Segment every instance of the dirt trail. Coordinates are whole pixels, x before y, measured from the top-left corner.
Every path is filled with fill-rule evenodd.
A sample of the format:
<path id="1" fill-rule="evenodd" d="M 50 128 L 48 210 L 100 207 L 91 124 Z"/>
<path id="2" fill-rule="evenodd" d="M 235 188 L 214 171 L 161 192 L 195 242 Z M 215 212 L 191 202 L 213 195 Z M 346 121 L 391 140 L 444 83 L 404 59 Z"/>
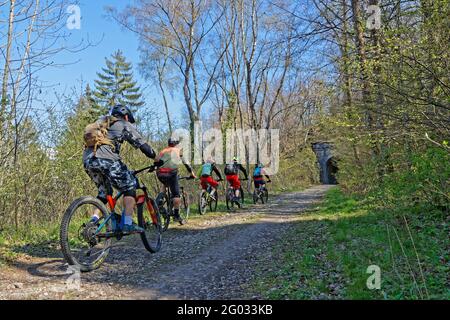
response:
<path id="1" fill-rule="evenodd" d="M 191 220 L 186 226 L 172 227 L 163 235 L 163 249 L 157 254 L 147 254 L 138 236 L 119 242 L 113 249 L 102 267 L 96 271 L 81 274 L 81 288 L 68 290 L 67 283 L 67 266 L 61 257 L 58 247 L 41 250 L 22 248 L 27 254 L 23 255 L 14 266 L 0 268 L 0 299 L 256 299 L 260 297 L 250 295 L 247 286 L 255 277 L 255 268 L 270 270 L 272 255 L 272 244 L 282 236 L 305 209 L 315 203 L 319 202 L 330 186 L 315 186 L 304 191 L 284 194 L 272 199 L 268 205 L 256 205 L 236 212 L 220 215 L 208 215 L 204 218 Z"/>

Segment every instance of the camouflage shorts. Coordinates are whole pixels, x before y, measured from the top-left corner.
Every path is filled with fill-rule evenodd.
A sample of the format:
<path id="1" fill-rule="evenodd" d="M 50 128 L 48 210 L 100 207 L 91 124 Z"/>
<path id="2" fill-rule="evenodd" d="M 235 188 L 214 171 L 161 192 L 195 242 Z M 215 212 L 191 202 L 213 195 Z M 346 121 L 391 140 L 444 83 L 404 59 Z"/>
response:
<path id="1" fill-rule="evenodd" d="M 137 185 L 136 179 L 128 169 L 125 164 L 120 161 L 115 161 L 99 158 L 90 158 L 85 161 L 84 166 L 86 172 L 94 182 L 98 189 L 98 197 L 105 200 L 107 195 L 112 195 L 113 191 L 113 187 L 121 192 L 125 192 L 135 190 Z"/>

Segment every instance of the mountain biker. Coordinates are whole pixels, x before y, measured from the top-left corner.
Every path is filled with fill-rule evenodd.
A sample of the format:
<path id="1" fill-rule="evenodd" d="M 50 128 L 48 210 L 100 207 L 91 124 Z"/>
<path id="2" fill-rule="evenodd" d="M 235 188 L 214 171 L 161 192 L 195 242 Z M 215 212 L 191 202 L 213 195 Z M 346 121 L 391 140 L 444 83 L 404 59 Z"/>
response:
<path id="1" fill-rule="evenodd" d="M 248 177 L 246 169 L 239 163 L 239 159 L 235 156 L 232 163 L 228 164 L 226 164 L 224 172 L 226 176 L 226 179 L 231 186 L 232 186 L 235 191 L 235 197 L 232 201 L 238 202 L 240 198 L 240 191 L 241 183 L 239 179 L 239 172 L 240 170 L 244 174 L 245 178 L 244 180 L 248 180 Z"/>
<path id="2" fill-rule="evenodd" d="M 264 168 L 264 165 L 260 163 L 258 163 L 255 168 L 253 173 L 253 177 L 255 189 L 257 189 L 261 186 L 265 186 L 266 185 L 266 181 L 264 179 L 264 175 L 267 179 L 267 183 L 268 181 L 270 184 L 271 180 L 269 176 L 268 176 Z"/>
<path id="3" fill-rule="evenodd" d="M 216 166 L 214 159 L 210 158 L 202 165 L 202 166 L 199 172 L 201 183 L 202 190 L 206 190 L 208 186 L 209 185 L 210 185 L 212 189 L 211 196 L 214 198 L 216 192 L 217 186 L 220 184 L 212 177 L 212 173 L 215 172 L 219 179 L 217 180 L 221 181 L 222 177 L 220 172 Z"/>
<path id="4" fill-rule="evenodd" d="M 181 203 L 178 170 L 178 166 L 182 163 L 190 174 L 192 178 L 196 178 L 192 168 L 185 160 L 183 157 L 182 150 L 175 146 L 179 145 L 179 141 L 172 138 L 168 139 L 168 147 L 162 150 L 155 160 L 155 165 L 157 168 L 157 176 L 160 182 L 166 187 L 170 188 L 172 194 L 174 219 L 182 225 L 184 224 L 184 220 L 180 217 L 179 211 Z"/>
<path id="5" fill-rule="evenodd" d="M 97 147 L 85 147 L 83 154 L 83 161 L 84 169 L 96 185 L 98 189 L 98 194 L 97 198 L 104 203 L 107 203 L 107 195 L 112 195 L 113 187 L 118 190 L 124 195 L 123 199 L 124 203 L 124 212 L 122 212 L 122 220 L 115 229 L 120 229 L 124 232 L 143 232 L 144 230 L 133 223 L 132 216 L 136 202 L 135 200 L 136 192 L 136 179 L 132 173 L 122 161 L 119 154 L 122 142 L 126 141 L 136 149 L 137 148 L 149 158 L 154 159 L 156 155 L 151 146 L 143 139 L 142 135 L 138 132 L 133 124 L 135 120 L 133 115 L 129 108 L 120 104 L 116 104 L 112 109 L 110 115 L 116 119 L 110 126 L 107 131 L 107 138 L 113 143 L 100 145 Z M 98 209 L 93 215 L 90 223 L 95 224 L 100 220 Z"/>

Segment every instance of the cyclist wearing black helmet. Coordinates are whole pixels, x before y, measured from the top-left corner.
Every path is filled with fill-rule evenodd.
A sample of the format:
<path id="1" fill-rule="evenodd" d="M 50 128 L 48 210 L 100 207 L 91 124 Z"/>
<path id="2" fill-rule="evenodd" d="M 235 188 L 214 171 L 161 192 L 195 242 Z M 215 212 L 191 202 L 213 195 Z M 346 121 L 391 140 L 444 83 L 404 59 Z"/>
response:
<path id="1" fill-rule="evenodd" d="M 132 215 L 135 207 L 136 185 L 136 179 L 123 162 L 120 157 L 120 151 L 121 145 L 125 140 L 135 148 L 139 148 L 148 158 L 154 159 L 156 155 L 151 146 L 143 139 L 142 135 L 138 132 L 133 124 L 135 120 L 132 113 L 128 107 L 118 104 L 111 109 L 111 116 L 102 117 L 98 122 L 104 122 L 107 118 L 109 122 L 106 137 L 109 142 L 95 147 L 86 147 L 83 153 L 83 162 L 85 170 L 97 186 L 98 190 L 98 198 L 105 203 L 107 203 L 106 196 L 113 194 L 112 186 L 124 194 L 124 210 L 120 224 L 120 229 L 125 232 L 130 232 L 137 231 L 142 232 L 143 230 L 132 222 Z M 94 213 L 91 223 L 97 223 L 99 218 L 98 213 Z"/>
<path id="2" fill-rule="evenodd" d="M 157 172 L 157 177 L 164 186 L 169 187 L 173 198 L 173 211 L 175 220 L 179 222 L 182 226 L 184 222 L 179 214 L 179 210 L 181 203 L 178 173 L 178 168 L 180 164 L 183 164 L 192 177 L 196 178 L 191 166 L 187 163 L 183 157 L 182 150 L 177 147 L 179 141 L 175 139 L 171 138 L 168 141 L 168 146 L 160 152 L 156 159 L 155 164 L 158 167 Z"/>
<path id="3" fill-rule="evenodd" d="M 234 201 L 239 201 L 240 197 L 241 182 L 239 178 L 239 171 L 240 171 L 244 174 L 245 178 L 243 179 L 247 180 L 248 179 L 248 175 L 246 170 L 239 161 L 238 157 L 233 157 L 233 162 L 225 165 L 224 174 L 225 172 L 227 182 L 234 188 L 235 192 L 235 196 Z"/>

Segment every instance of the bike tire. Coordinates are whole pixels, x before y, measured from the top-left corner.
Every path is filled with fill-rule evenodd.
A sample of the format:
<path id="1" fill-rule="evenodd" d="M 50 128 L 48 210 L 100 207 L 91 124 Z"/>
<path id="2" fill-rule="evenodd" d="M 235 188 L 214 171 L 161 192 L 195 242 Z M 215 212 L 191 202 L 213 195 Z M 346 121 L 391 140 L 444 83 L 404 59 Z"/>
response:
<path id="1" fill-rule="evenodd" d="M 218 196 L 218 191 L 216 188 L 215 195 L 215 200 L 211 200 L 209 204 L 210 210 L 211 212 L 215 212 L 217 209 L 218 204 L 218 200 L 219 194 Z"/>
<path id="2" fill-rule="evenodd" d="M 269 195 L 269 193 L 267 189 L 265 189 L 263 195 L 263 197 L 265 201 L 265 203 L 268 203 Z"/>
<path id="3" fill-rule="evenodd" d="M 156 220 L 156 223 L 153 221 L 152 216 L 148 209 L 147 204 L 143 203 L 138 204 L 137 207 L 138 225 L 146 230 L 149 230 L 149 232 L 145 232 L 140 234 L 144 246 L 149 252 L 154 253 L 160 251 L 162 244 L 162 227 L 161 216 L 158 208 L 155 201 L 153 199 L 149 199 L 149 200 L 154 211 L 153 215 Z"/>
<path id="4" fill-rule="evenodd" d="M 242 203 L 238 201 L 235 202 L 235 203 L 238 208 L 240 209 L 242 207 Z"/>
<path id="5" fill-rule="evenodd" d="M 206 192 L 202 190 L 201 194 L 200 192 L 198 207 L 199 207 L 199 213 L 200 215 L 204 215 L 206 213 L 207 203 Z"/>
<path id="6" fill-rule="evenodd" d="M 109 254 L 110 246 L 112 239 L 108 238 L 105 242 L 106 248 L 101 254 L 99 254 L 97 259 L 90 263 L 82 263 L 73 255 L 69 241 L 69 226 L 74 214 L 76 213 L 77 209 L 84 205 L 91 205 L 100 210 L 103 219 L 109 215 L 109 211 L 101 201 L 96 198 L 89 196 L 85 196 L 74 200 L 64 213 L 61 223 L 60 230 L 60 244 L 61 250 L 65 259 L 69 265 L 78 267 L 81 272 L 88 272 L 99 268 Z"/>
<path id="7" fill-rule="evenodd" d="M 258 198 L 259 198 L 257 193 L 256 190 L 253 192 L 253 203 L 256 204 L 257 204 L 258 200 Z"/>
<path id="8" fill-rule="evenodd" d="M 226 206 L 228 210 L 230 210 L 234 207 L 234 203 L 233 202 L 231 197 L 230 199 L 230 194 L 233 194 L 231 193 L 235 191 L 230 191 L 230 189 L 227 190 L 226 199 Z"/>
<path id="9" fill-rule="evenodd" d="M 181 200 L 180 215 L 182 219 L 186 222 L 188 221 L 190 213 L 190 199 L 189 194 L 188 194 L 183 190 L 181 194 Z"/>
<path id="10" fill-rule="evenodd" d="M 170 223 L 170 210 L 171 210 L 168 198 L 166 193 L 162 192 L 157 195 L 156 200 L 155 200 L 162 219 L 162 230 L 163 232 L 167 231 L 168 228 Z"/>

